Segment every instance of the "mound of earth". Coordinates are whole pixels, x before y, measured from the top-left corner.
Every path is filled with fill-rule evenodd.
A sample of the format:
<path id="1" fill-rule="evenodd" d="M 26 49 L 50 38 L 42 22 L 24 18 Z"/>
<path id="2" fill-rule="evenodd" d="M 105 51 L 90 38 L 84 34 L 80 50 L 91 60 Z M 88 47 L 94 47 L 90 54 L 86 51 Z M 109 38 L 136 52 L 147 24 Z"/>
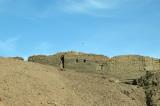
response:
<path id="1" fill-rule="evenodd" d="M 59 69 L 54 67 L 49 66 L 30 62 L 26 62 L 14 59 L 0 59 L 0 106 L 4 105 L 5 106 L 146 106 L 145 94 L 143 89 L 139 87 L 125 84 L 119 83 L 118 79 L 105 75 L 85 73 L 78 73 L 73 70 L 59 71 Z"/>
<path id="2" fill-rule="evenodd" d="M 160 106 L 160 72 L 154 73 L 152 73 L 148 71 L 147 70 L 146 75 L 142 76 L 141 78 L 137 80 L 137 83 L 138 85 L 143 87 L 145 91 L 146 95 L 147 102 L 147 106 Z"/>
<path id="3" fill-rule="evenodd" d="M 30 56 L 28 60 L 29 62 L 33 62 L 50 65 L 53 66 L 59 66 L 59 59 L 62 54 L 66 55 L 65 56 L 65 66 L 67 69 L 71 69 L 78 72 L 96 73 L 100 73 L 113 75 L 122 79 L 137 78 L 145 74 L 146 70 L 149 70 L 154 72 L 158 72 L 160 69 L 160 60 L 155 58 L 145 56 L 135 55 L 125 55 L 117 56 L 110 58 L 109 58 L 106 56 L 93 54 L 89 54 L 77 52 L 61 52 L 63 53 L 58 53 L 54 55 L 47 56 L 43 55 L 38 55 Z M 119 76 L 119 75 L 123 75 L 124 76 Z M 86 60 L 86 62 L 83 61 Z"/>

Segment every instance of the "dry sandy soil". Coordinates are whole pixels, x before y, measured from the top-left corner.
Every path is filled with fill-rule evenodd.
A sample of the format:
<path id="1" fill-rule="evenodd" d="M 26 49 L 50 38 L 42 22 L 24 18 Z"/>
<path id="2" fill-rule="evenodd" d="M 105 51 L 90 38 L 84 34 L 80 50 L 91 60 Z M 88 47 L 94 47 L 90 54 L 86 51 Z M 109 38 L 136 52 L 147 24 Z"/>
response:
<path id="1" fill-rule="evenodd" d="M 86 73 L 81 73 L 70 70 L 63 71 L 59 71 L 59 69 L 55 67 L 42 65 L 41 64 L 25 62 L 19 60 L 9 59 L 0 59 L 0 106 L 146 106 L 145 99 L 145 95 L 143 89 L 136 86 L 128 85 L 120 83 L 117 79 L 110 76 Z"/>

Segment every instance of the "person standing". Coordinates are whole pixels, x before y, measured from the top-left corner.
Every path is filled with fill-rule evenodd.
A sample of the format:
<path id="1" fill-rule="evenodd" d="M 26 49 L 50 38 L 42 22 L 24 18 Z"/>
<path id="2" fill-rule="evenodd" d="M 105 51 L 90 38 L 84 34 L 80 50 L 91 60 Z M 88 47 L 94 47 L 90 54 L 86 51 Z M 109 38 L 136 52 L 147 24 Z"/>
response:
<path id="1" fill-rule="evenodd" d="M 76 58 L 76 63 L 75 61 L 76 65 L 79 61 L 78 58 Z"/>
<path id="2" fill-rule="evenodd" d="M 61 55 L 60 60 L 60 68 L 63 72 L 64 68 L 64 55 Z"/>

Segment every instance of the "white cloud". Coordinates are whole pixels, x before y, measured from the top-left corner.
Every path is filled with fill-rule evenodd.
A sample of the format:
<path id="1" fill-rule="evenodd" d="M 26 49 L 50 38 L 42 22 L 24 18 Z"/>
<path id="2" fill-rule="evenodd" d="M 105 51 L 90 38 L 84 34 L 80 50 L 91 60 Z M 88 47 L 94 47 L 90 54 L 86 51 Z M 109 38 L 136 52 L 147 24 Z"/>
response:
<path id="1" fill-rule="evenodd" d="M 128 4 L 128 8 L 131 5 L 140 5 L 142 4 L 147 3 L 152 0 L 64 0 L 63 2 L 59 2 L 60 6 L 60 8 L 63 8 L 61 9 L 67 12 L 74 13 L 92 13 L 101 11 L 110 10 L 117 9 L 117 10 L 121 8 L 126 7 Z"/>
<path id="2" fill-rule="evenodd" d="M 17 41 L 20 40 L 16 37 L 12 38 L 9 38 L 5 40 L 0 40 L 0 52 L 1 50 L 0 55 L 5 56 L 12 56 L 17 54 L 18 53 L 17 46 Z"/>
<path id="3" fill-rule="evenodd" d="M 6 40 L 0 40 L 0 50 L 3 51 L 9 52 L 10 51 L 14 51 L 16 48 L 16 43 L 18 39 L 19 38 L 10 38 Z"/>
<path id="4" fill-rule="evenodd" d="M 33 52 L 35 53 L 39 53 L 48 54 L 51 52 L 53 52 L 52 49 L 53 51 L 53 47 L 50 43 L 46 42 L 43 42 L 37 45 L 35 46 L 37 47 L 35 47 Z"/>
<path id="5" fill-rule="evenodd" d="M 113 4 L 114 3 L 109 0 L 80 0 L 82 1 L 76 0 L 65 0 L 65 2 L 61 4 L 63 5 L 59 6 L 65 11 L 72 12 L 80 12 L 82 13 L 92 11 L 90 10 L 108 9 L 112 8 Z"/>
<path id="6" fill-rule="evenodd" d="M 20 16 L 26 17 L 30 19 L 39 18 L 45 18 L 47 17 L 56 15 L 62 13 L 60 12 L 73 13 L 81 13 L 95 15 L 105 15 L 113 12 L 110 10 L 118 10 L 127 6 L 129 7 L 127 9 L 135 5 L 143 4 L 148 2 L 149 1 L 156 1 L 154 0 L 47 0 L 49 1 L 41 0 L 43 1 L 35 0 L 15 0 L 17 1 L 11 0 L 0 0 L 0 12 L 5 12 L 13 14 Z"/>
<path id="7" fill-rule="evenodd" d="M 5 8 L 4 3 L 5 5 L 5 0 L 0 0 L 0 12 L 3 12 Z"/>
<path id="8" fill-rule="evenodd" d="M 4 3 L 6 1 L 4 0 L 0 0 L 0 3 Z"/>

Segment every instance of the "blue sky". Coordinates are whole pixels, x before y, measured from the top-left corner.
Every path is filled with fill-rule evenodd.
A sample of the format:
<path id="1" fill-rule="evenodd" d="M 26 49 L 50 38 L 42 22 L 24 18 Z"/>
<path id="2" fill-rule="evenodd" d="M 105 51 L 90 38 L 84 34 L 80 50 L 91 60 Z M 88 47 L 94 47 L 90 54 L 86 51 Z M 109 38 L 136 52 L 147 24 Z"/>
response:
<path id="1" fill-rule="evenodd" d="M 84 52 L 91 53 L 103 54 L 108 56 L 112 56 L 126 54 L 137 54 L 151 56 L 160 58 L 160 0 L 0 0 L 0 56 L 21 56 L 26 57 L 35 54 L 53 54 L 60 51 L 69 51 L 71 50 Z"/>

